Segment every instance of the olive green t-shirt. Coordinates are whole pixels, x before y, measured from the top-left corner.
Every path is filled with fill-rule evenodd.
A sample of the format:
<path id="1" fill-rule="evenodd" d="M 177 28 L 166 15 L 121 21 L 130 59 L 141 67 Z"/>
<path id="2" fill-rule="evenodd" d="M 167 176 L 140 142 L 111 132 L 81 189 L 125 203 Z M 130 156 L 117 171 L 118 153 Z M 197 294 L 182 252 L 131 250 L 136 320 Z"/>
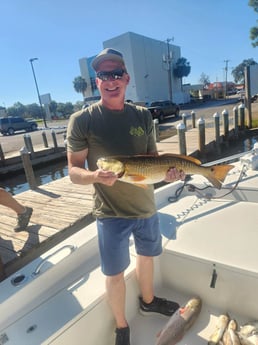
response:
<path id="1" fill-rule="evenodd" d="M 126 103 L 123 111 L 111 111 L 98 102 L 87 108 L 73 114 L 70 118 L 67 131 L 67 150 L 71 152 L 77 152 L 87 148 L 88 152 L 87 163 L 89 170 L 93 171 L 97 169 L 96 162 L 101 157 L 121 155 L 130 155 L 145 154 L 157 151 L 155 140 L 153 133 L 153 123 L 151 114 L 146 108 Z M 94 207 L 93 212 L 95 216 L 100 217 L 146 218 L 152 216 L 156 211 L 154 199 L 154 187 L 150 185 L 145 189 L 126 182 L 122 182 L 118 180 L 113 186 L 108 186 L 98 183 L 94 184 L 95 189 L 94 200 Z"/>

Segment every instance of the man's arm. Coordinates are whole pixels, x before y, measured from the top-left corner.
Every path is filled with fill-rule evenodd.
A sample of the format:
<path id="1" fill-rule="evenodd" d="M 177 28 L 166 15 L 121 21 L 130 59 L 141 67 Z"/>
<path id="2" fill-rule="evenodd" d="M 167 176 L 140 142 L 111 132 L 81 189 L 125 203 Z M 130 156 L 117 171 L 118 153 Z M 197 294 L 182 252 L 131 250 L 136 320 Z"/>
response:
<path id="1" fill-rule="evenodd" d="M 70 178 L 73 183 L 77 184 L 88 185 L 86 184 L 101 183 L 110 186 L 114 184 L 118 177 L 112 172 L 106 171 L 99 169 L 92 171 L 85 169 L 85 162 L 87 158 L 88 153 L 88 149 L 84 149 L 84 150 L 76 152 L 69 152 L 69 150 L 67 154 L 68 164 L 68 169 Z"/>

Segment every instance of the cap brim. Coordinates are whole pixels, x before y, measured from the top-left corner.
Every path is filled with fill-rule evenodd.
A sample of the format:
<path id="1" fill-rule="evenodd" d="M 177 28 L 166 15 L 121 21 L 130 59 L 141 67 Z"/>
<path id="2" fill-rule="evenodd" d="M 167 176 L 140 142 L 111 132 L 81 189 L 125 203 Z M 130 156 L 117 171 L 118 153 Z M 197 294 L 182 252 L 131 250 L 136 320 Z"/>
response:
<path id="1" fill-rule="evenodd" d="M 100 63 L 104 61 L 109 60 L 116 61 L 121 63 L 124 64 L 124 62 L 123 58 L 115 54 L 109 53 L 111 54 L 106 54 L 102 56 L 97 56 L 92 62 L 92 66 L 95 71 L 97 71 L 97 69 Z"/>

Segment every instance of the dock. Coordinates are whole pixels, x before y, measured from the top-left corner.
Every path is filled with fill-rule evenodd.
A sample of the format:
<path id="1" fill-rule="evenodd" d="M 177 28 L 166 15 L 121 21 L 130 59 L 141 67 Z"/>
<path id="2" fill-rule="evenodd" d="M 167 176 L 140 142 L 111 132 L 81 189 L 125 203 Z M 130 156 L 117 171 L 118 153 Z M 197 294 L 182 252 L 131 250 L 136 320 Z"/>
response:
<path id="1" fill-rule="evenodd" d="M 16 215 L 12 210 L 0 205 L 0 255 L 4 268 L 6 276 L 10 275 L 44 252 L 82 228 L 94 221 L 92 214 L 93 190 L 93 186 L 89 185 L 88 186 L 76 185 L 71 182 L 68 176 L 40 186 L 35 189 L 24 192 L 15 196 L 16 199 L 24 205 L 29 206 L 33 208 L 33 213 L 30 222 L 26 231 L 15 233 L 13 229 L 16 223 Z M 157 143 L 159 154 L 166 153 L 179 153 L 178 135 L 174 131 L 172 136 L 168 129 L 166 138 Z M 198 151 L 198 133 L 196 127 L 186 131 L 187 155 Z M 214 142 L 214 128 L 209 128 L 206 132 L 206 143 Z"/>
<path id="2" fill-rule="evenodd" d="M 29 206 L 33 208 L 33 213 L 30 222 L 26 231 L 15 233 L 13 229 L 16 223 L 16 214 L 10 209 L 0 205 L 0 250 L 2 262 L 5 268 L 5 272 L 7 276 L 13 273 L 25 265 L 43 252 L 54 246 L 59 242 L 72 235 L 72 234 L 93 221 L 92 212 L 92 202 L 93 188 L 91 185 L 87 186 L 76 185 L 71 182 L 68 176 L 38 187 L 34 190 L 30 190 L 17 195 L 15 198 L 24 205 Z"/>

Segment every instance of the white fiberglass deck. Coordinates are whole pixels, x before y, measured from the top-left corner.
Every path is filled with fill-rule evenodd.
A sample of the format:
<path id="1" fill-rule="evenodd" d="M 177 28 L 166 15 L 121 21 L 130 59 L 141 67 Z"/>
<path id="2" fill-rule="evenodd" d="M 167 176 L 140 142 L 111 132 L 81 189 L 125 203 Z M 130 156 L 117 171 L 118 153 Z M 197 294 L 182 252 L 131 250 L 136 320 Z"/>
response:
<path id="1" fill-rule="evenodd" d="M 201 314 L 194 325 L 179 344 L 184 345 L 204 345 L 214 329 L 217 318 L 220 314 L 227 312 L 241 324 L 258 317 L 257 293 L 258 287 L 258 253 L 257 249 L 258 237 L 258 171 L 248 171 L 235 191 L 223 197 L 232 187 L 239 177 L 241 166 L 237 165 L 227 178 L 225 188 L 217 192 L 212 187 L 199 192 L 188 192 L 186 187 L 176 203 L 168 203 L 168 197 L 173 196 L 183 183 L 179 182 L 160 188 L 156 193 L 156 198 L 163 236 L 164 254 L 155 260 L 155 287 L 158 295 L 177 300 L 182 306 L 193 296 L 199 295 L 203 302 Z M 95 222 L 30 264 L 16 274 L 0 284 L 0 344 L 15 345 L 36 345 L 43 344 L 64 345 L 68 344 L 107 345 L 114 345 L 114 322 L 105 298 L 105 282 L 99 267 L 99 262 Z M 131 264 L 126 273 L 127 289 L 127 315 L 131 330 L 131 345 L 154 345 L 157 334 L 168 320 L 157 316 L 142 317 L 138 311 L 138 298 L 139 292 L 135 276 L 135 252 L 132 240 L 131 247 Z M 12 279 L 23 274 L 25 278 L 22 284 L 14 286 L 10 283 Z M 190 183 L 200 187 L 204 186 L 202 179 L 196 177 Z M 205 197 L 200 197 L 199 193 L 213 197 L 209 200 Z M 40 266 L 43 258 L 46 264 Z M 39 270 L 39 274 L 35 276 L 34 272 Z"/>

